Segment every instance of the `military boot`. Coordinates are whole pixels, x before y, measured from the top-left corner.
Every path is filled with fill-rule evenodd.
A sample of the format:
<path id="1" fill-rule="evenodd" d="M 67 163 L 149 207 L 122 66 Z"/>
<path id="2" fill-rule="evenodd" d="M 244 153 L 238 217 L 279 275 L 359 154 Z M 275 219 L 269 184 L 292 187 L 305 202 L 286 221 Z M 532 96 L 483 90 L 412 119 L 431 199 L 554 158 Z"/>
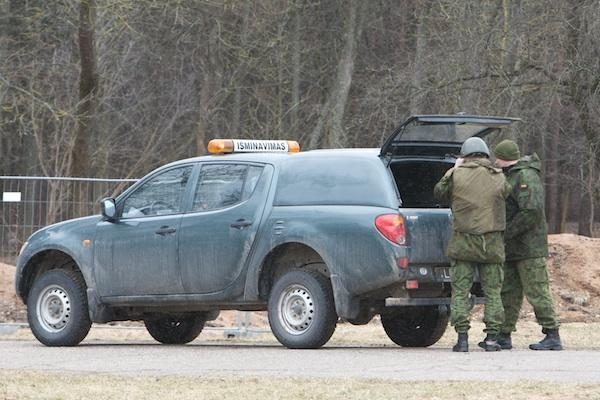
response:
<path id="1" fill-rule="evenodd" d="M 542 332 L 546 334 L 545 338 L 538 343 L 530 344 L 529 347 L 532 350 L 563 350 L 563 349 L 558 329 L 543 329 Z"/>
<path id="2" fill-rule="evenodd" d="M 468 352 L 468 334 L 466 333 L 458 333 L 458 339 L 456 344 L 452 347 L 453 352 Z"/>
<path id="3" fill-rule="evenodd" d="M 502 350 L 508 350 L 512 349 L 512 341 L 511 334 L 509 333 L 500 333 L 497 338 L 497 341 L 500 346 Z"/>
<path id="4" fill-rule="evenodd" d="M 499 337 L 501 336 L 494 334 L 490 334 L 488 333 L 483 341 L 479 342 L 478 345 L 480 347 L 486 351 L 500 351 L 502 348 L 500 344 Z M 510 341 L 510 336 L 509 339 Z"/>
<path id="5" fill-rule="evenodd" d="M 502 350 L 508 350 L 512 349 L 512 344 L 511 335 L 509 334 L 498 334 L 496 338 L 497 342 L 500 346 Z M 493 341 L 492 335 L 488 334 L 483 340 L 478 343 L 478 346 L 483 349 L 486 349 L 486 341 Z"/>

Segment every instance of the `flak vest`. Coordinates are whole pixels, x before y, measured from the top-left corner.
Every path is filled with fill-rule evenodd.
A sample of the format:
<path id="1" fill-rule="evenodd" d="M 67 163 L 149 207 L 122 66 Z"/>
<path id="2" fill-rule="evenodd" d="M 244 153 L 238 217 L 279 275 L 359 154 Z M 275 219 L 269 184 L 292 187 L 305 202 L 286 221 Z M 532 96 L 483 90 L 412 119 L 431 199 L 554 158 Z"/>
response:
<path id="1" fill-rule="evenodd" d="M 452 193 L 451 202 L 453 214 L 453 228 L 460 233 L 481 234 L 492 232 L 505 231 L 506 217 L 505 200 L 506 192 L 505 179 L 502 170 L 492 167 L 489 160 L 474 160 L 466 163 L 452 170 Z"/>

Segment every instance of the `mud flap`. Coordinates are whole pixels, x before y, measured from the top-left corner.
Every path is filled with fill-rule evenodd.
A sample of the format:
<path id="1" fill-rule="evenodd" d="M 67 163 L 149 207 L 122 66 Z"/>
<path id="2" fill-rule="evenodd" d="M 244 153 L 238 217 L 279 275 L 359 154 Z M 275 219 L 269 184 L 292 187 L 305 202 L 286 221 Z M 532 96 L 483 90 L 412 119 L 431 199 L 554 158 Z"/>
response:
<path id="1" fill-rule="evenodd" d="M 88 288 L 86 292 L 87 292 L 87 297 L 89 312 L 90 320 L 95 323 L 106 323 L 112 321 L 113 317 L 113 313 L 108 306 L 101 302 L 99 296 L 94 288 Z"/>
<path id="2" fill-rule="evenodd" d="M 360 311 L 360 302 L 358 296 L 353 296 L 347 291 L 338 274 L 332 274 L 330 278 L 333 290 L 336 312 L 338 316 L 343 319 L 354 319 L 358 318 Z"/>

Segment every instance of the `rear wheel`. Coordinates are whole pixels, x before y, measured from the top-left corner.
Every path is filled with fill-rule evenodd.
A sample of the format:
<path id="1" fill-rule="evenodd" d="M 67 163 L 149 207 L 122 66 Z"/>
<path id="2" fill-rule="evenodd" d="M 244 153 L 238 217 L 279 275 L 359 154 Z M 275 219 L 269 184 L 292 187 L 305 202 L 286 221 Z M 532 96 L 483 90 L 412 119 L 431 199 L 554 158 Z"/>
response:
<path id="1" fill-rule="evenodd" d="M 181 317 L 166 316 L 146 319 L 144 321 L 147 330 L 154 339 L 163 344 L 185 344 L 194 340 L 201 332 L 206 321 L 206 314 Z"/>
<path id="2" fill-rule="evenodd" d="M 314 271 L 295 269 L 284 274 L 277 280 L 270 294 L 268 305 L 268 318 L 273 333 L 280 343 L 289 348 L 318 348 L 324 345 L 330 338 L 335 330 L 337 319 L 331 285 L 326 277 Z"/>
<path id="3" fill-rule="evenodd" d="M 418 307 L 404 307 L 381 315 L 382 324 L 387 335 L 395 343 L 404 347 L 427 347 L 436 343 L 443 335 L 446 329 L 449 317 L 447 306 L 420 306 Z"/>
<path id="4" fill-rule="evenodd" d="M 33 334 L 42 343 L 48 346 L 75 346 L 85 338 L 91 327 L 87 300 L 85 283 L 80 273 L 68 270 L 55 269 L 43 273 L 34 283 L 29 293 L 27 301 L 28 321 Z"/>

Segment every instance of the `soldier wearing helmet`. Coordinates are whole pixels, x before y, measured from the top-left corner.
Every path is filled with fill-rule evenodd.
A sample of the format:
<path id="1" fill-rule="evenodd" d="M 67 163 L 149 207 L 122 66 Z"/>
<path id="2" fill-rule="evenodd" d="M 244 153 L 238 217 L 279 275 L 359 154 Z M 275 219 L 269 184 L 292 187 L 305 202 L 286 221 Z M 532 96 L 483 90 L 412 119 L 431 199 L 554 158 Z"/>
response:
<path id="1" fill-rule="evenodd" d="M 484 314 L 485 331 L 487 336 L 482 347 L 487 351 L 497 351 L 502 349 L 496 340 L 504 319 L 504 312 L 500 295 L 503 281 L 503 264 L 505 259 L 503 233 L 505 229 L 505 201 L 511 189 L 507 183 L 501 169 L 495 168 L 489 159 L 491 153 L 482 138 L 473 137 L 466 140 L 461 149 L 461 157 L 457 159 L 455 164 L 434 187 L 434 195 L 438 200 L 449 202 L 453 213 L 453 232 L 448 245 L 447 254 L 451 261 L 450 275 L 452 288 L 451 311 L 451 323 L 459 336 L 453 352 L 468 352 L 468 331 L 470 327 L 470 312 L 471 308 L 470 293 L 476 270 L 478 270 L 482 286 L 486 299 Z"/>

